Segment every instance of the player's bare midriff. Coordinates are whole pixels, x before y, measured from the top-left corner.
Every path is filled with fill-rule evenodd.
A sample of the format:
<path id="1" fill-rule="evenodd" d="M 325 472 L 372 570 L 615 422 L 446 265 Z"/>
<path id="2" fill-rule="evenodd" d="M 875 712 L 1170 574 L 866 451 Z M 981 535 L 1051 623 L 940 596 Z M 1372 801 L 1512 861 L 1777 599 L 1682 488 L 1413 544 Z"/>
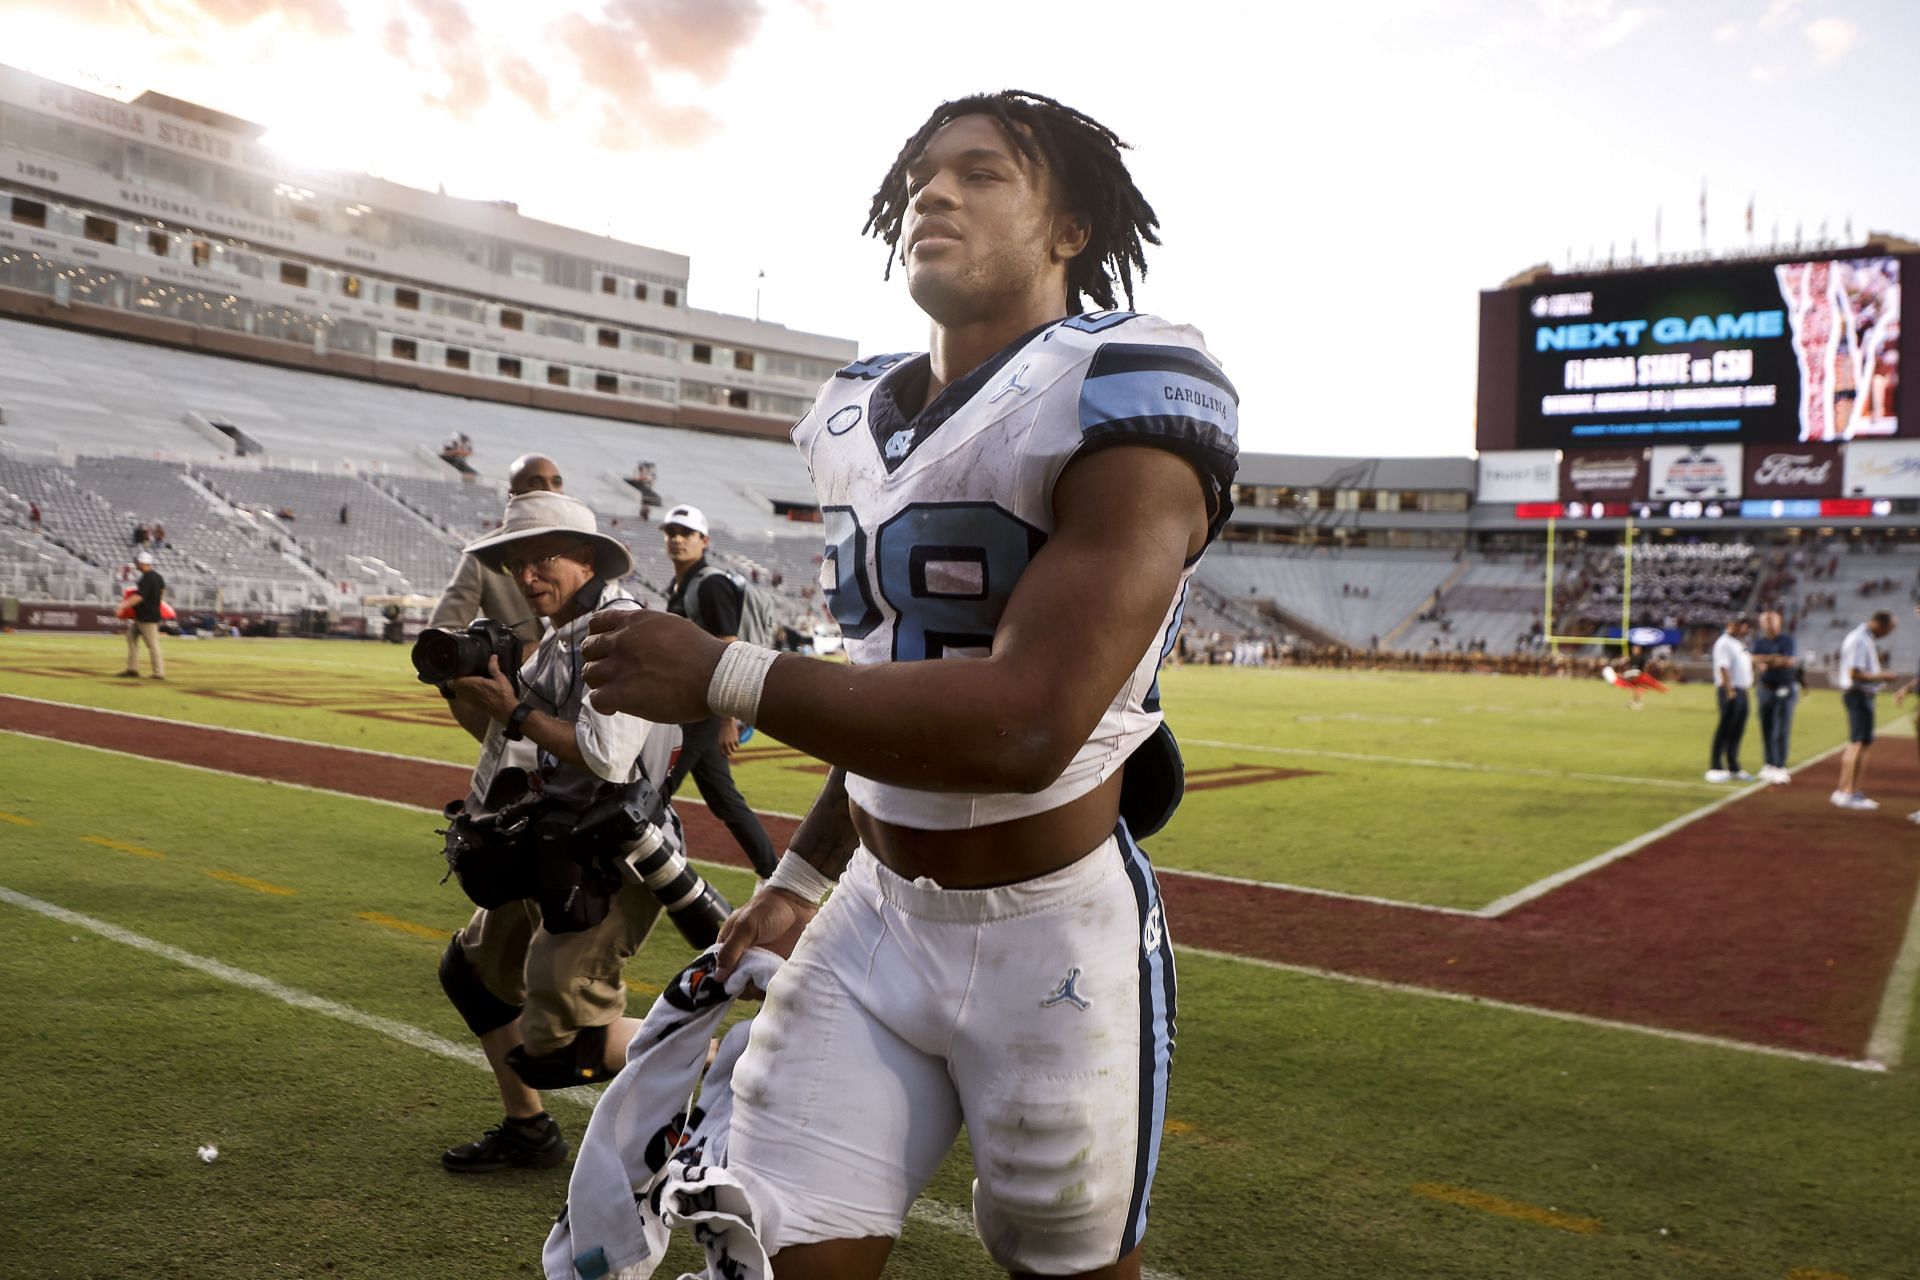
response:
<path id="1" fill-rule="evenodd" d="M 1121 776 L 1117 773 L 1094 790 L 1057 808 L 1016 820 L 969 829 L 925 830 L 884 822 L 852 804 L 853 821 L 863 846 L 881 863 L 907 880 L 925 877 L 948 889 L 988 888 L 1037 878 L 1075 862 L 1112 835 L 1118 820 Z"/>

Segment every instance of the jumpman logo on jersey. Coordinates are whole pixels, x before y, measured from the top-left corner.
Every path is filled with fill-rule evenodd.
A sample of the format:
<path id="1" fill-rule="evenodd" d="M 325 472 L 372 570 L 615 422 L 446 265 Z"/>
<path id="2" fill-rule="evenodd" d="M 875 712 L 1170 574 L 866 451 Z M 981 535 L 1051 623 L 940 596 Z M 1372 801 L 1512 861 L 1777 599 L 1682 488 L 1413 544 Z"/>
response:
<path id="1" fill-rule="evenodd" d="M 1030 366 L 1030 362 L 1021 364 L 1008 378 L 1006 382 L 990 397 L 988 403 L 996 403 L 1011 393 L 1025 394 L 1030 388 L 1021 380 Z"/>
<path id="2" fill-rule="evenodd" d="M 1085 1010 L 1090 1006 L 1090 1002 L 1079 995 L 1076 987 L 1082 971 L 1078 966 L 1070 969 L 1058 987 L 1053 993 L 1040 1002 L 1042 1008 L 1049 1007 L 1068 1002 L 1078 1009 Z"/>

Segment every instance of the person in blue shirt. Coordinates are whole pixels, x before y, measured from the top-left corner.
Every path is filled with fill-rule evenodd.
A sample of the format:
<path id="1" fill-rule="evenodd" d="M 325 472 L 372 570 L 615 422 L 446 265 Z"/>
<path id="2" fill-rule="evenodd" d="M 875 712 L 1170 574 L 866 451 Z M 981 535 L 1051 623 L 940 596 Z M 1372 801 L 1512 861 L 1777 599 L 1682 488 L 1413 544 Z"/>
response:
<path id="1" fill-rule="evenodd" d="M 1756 691 L 1765 763 L 1760 772 L 1760 779 L 1780 786 L 1792 781 L 1786 767 L 1789 759 L 1791 726 L 1802 682 L 1802 671 L 1797 660 L 1797 648 L 1794 636 L 1783 631 L 1782 614 L 1770 608 L 1759 615 L 1759 634 L 1749 645 L 1758 671 Z"/>

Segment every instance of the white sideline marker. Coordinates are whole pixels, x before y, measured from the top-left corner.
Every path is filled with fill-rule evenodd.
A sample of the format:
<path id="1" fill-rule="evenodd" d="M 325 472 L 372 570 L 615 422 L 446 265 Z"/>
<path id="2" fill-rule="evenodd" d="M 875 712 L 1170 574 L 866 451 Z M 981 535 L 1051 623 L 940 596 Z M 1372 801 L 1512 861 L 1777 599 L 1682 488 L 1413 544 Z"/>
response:
<path id="1" fill-rule="evenodd" d="M 67 908 L 0 886 L 0 900 L 170 961 L 226 983 L 274 999 L 292 1007 L 321 1014 L 413 1047 L 491 1073 L 484 1053 L 476 1047 L 460 1044 L 421 1028 L 294 988 L 235 966 L 188 951 Z M 923 1198 L 909 1211 L 911 1219 L 940 1229 L 970 1236 L 975 1235 L 971 1214 L 947 1204 Z M 591 1111 L 603 1091 L 598 1087 L 580 1086 L 552 1092 L 544 1096 L 563 1098 Z M 1142 1280 L 1183 1280 L 1178 1274 L 1142 1267 Z"/>
<path id="2" fill-rule="evenodd" d="M 1763 792 L 1772 784 L 1758 782 L 1729 792 L 1719 799 L 1633 838 L 1586 861 L 1548 876 L 1481 908 L 1477 914 L 1489 919 L 1498 918 L 1563 886 L 1635 853 L 1652 842 L 1671 834 L 1744 798 Z M 1822 762 L 1843 750 L 1845 743 L 1836 745 L 1805 761 L 1790 772 L 1796 774 Z"/>
<path id="3" fill-rule="evenodd" d="M 1354 762 L 1577 781 L 1690 790 L 1717 789 L 1717 785 L 1694 781 L 1549 769 L 1536 767 L 1503 765 L 1464 761 L 1358 753 L 1316 748 L 1286 747 L 1194 738 L 1182 740 L 1188 745 L 1289 756 L 1332 759 Z"/>
<path id="4" fill-rule="evenodd" d="M 1916 893 L 1903 942 L 1890 974 L 1868 1043 L 1867 1056 L 1891 1069 L 1900 1066 L 1904 1056 L 1917 985 L 1920 980 L 1920 893 Z"/>

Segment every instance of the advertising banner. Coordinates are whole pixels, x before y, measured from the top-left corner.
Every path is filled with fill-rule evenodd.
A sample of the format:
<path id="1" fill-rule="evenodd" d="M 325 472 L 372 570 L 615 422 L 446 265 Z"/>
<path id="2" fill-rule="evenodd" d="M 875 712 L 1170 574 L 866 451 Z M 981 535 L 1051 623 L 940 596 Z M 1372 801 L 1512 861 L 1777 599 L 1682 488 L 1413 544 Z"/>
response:
<path id="1" fill-rule="evenodd" d="M 1484 503 L 1512 503 L 1552 500 L 1556 495 L 1559 462 L 1556 450 L 1483 453 L 1478 460 L 1478 500 Z"/>
<path id="2" fill-rule="evenodd" d="M 1840 496 L 1842 488 L 1842 459 L 1838 445 L 1806 444 L 1791 446 L 1750 446 L 1745 449 L 1746 466 L 1743 496 L 1749 499 L 1809 498 Z"/>
<path id="3" fill-rule="evenodd" d="M 1625 502 L 1643 499 L 1647 496 L 1647 452 L 1643 447 L 1623 450 L 1568 450 L 1562 462 L 1560 496 L 1565 501 L 1597 502 Z"/>
<path id="4" fill-rule="evenodd" d="M 1846 495 L 1850 497 L 1879 498 L 1920 497 L 1920 441 L 1855 442 L 1846 449 L 1844 482 Z"/>
<path id="5" fill-rule="evenodd" d="M 1655 499 L 1718 499 L 1739 497 L 1742 480 L 1742 446 L 1729 444 L 1713 446 L 1662 446 L 1651 449 L 1649 496 Z"/>

